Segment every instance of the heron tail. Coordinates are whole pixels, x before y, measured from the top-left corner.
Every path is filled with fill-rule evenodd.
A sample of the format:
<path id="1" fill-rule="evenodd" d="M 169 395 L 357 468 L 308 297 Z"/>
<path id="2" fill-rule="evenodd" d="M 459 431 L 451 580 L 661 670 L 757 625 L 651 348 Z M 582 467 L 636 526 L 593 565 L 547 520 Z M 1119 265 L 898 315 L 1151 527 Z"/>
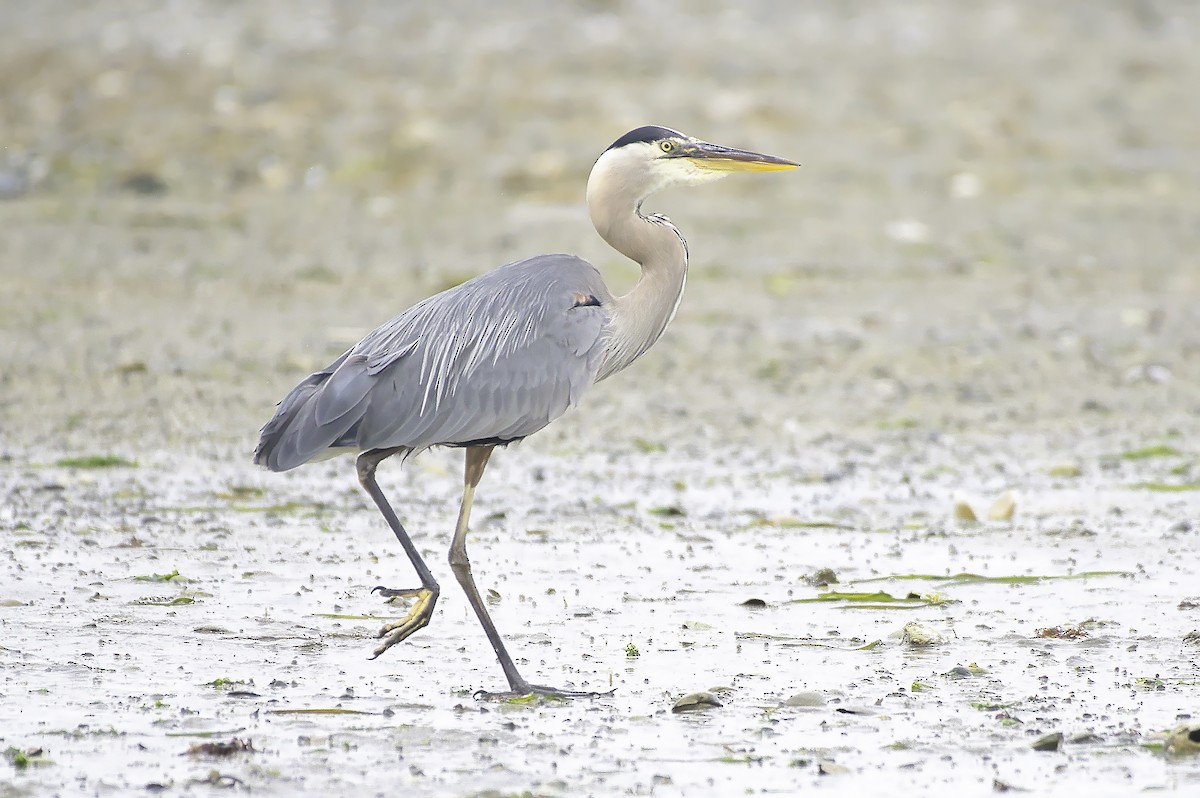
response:
<path id="1" fill-rule="evenodd" d="M 361 419 L 367 403 L 367 395 L 374 379 L 367 371 L 364 357 L 345 355 L 325 370 L 311 374 L 288 393 L 279 404 L 273 417 L 262 429 L 252 462 L 273 471 L 286 471 L 318 458 L 330 448 L 353 445 L 353 432 Z"/>

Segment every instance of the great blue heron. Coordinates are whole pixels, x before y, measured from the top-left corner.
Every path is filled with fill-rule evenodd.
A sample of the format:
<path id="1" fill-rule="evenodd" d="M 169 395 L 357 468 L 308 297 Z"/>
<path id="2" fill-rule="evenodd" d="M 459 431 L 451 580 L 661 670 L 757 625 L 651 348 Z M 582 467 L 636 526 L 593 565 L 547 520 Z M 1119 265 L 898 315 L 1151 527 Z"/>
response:
<path id="1" fill-rule="evenodd" d="M 384 596 L 416 599 L 405 618 L 382 627 L 374 657 L 428 625 L 441 589 L 376 482 L 377 464 L 393 454 L 409 455 L 437 445 L 465 448 L 464 491 L 449 556 L 450 565 L 485 631 L 514 694 L 539 694 L 570 697 L 594 695 L 531 684 L 520 675 L 491 619 L 473 579 L 465 544 L 474 492 L 494 447 L 523 439 L 540 430 L 578 402 L 591 385 L 627 367 L 657 341 L 676 312 L 686 281 L 688 254 L 685 239 L 665 216 L 640 211 L 644 198 L 672 184 L 701 184 L 733 172 L 793 169 L 797 164 L 780 158 L 711 144 L 663 127 L 645 125 L 618 138 L 597 160 L 588 179 L 586 198 L 592 222 L 604 241 L 641 266 L 641 276 L 629 294 L 613 296 L 595 267 L 578 257 L 562 254 L 542 255 L 511 263 L 426 299 L 380 326 L 322 370 L 308 376 L 281 401 L 272 419 L 263 427 L 253 462 L 280 472 L 329 455 L 356 451 L 358 480 L 384 516 L 420 578 L 419 589 L 374 588 Z"/>

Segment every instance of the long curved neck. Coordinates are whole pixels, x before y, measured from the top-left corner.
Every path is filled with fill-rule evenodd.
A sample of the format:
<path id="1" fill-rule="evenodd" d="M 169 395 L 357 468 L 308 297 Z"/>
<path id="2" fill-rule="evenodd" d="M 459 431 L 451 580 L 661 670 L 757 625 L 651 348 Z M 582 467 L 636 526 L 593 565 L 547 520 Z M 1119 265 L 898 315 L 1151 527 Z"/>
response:
<path id="1" fill-rule="evenodd" d="M 685 287 L 688 261 L 686 244 L 677 229 L 664 217 L 647 217 L 640 214 L 640 198 L 631 193 L 622 196 L 593 191 L 592 180 L 589 184 L 588 201 L 590 214 L 596 229 L 608 244 L 641 266 L 640 278 L 630 292 L 613 300 L 611 314 L 608 351 L 597 379 L 603 379 L 630 365 L 656 342 L 674 316 Z"/>

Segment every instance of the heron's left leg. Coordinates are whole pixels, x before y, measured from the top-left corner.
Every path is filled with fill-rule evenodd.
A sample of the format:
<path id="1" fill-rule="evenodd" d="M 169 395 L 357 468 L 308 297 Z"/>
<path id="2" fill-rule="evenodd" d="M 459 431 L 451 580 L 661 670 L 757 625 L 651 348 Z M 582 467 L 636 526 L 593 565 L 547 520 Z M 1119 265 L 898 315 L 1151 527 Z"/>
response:
<path id="1" fill-rule="evenodd" d="M 466 458 L 463 497 L 455 533 L 449 554 L 449 562 L 457 580 L 464 591 L 490 642 L 509 683 L 511 692 L 506 694 L 491 694 L 481 691 L 486 696 L 521 696 L 533 693 L 550 696 L 570 698 L 599 696 L 603 693 L 571 691 L 531 684 L 520 675 L 499 634 L 481 597 L 474 581 L 466 549 L 466 536 L 475 487 L 479 484 L 494 446 L 481 446 L 465 448 Z"/>
<path id="2" fill-rule="evenodd" d="M 421 582 L 422 587 L 413 589 L 393 589 L 380 586 L 373 589 L 388 597 L 409 597 L 417 600 L 403 620 L 383 626 L 377 636 L 383 640 L 376 648 L 372 658 L 376 658 L 393 645 L 402 641 L 429 623 L 440 592 L 440 588 L 377 483 L 375 473 L 379 462 L 402 450 L 402 448 L 372 450 L 360 454 L 356 464 L 360 483 L 373 500 L 403 547 Z"/>

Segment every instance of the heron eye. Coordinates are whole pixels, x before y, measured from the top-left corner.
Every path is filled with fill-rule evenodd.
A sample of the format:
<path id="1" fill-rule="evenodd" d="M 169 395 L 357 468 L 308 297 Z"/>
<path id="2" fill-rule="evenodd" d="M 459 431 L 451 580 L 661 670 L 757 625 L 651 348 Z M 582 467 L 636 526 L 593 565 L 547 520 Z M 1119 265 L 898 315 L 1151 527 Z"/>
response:
<path id="1" fill-rule="evenodd" d="M 661 150 L 665 153 L 671 152 L 674 147 L 673 143 L 669 141 L 665 140 L 660 142 L 660 146 Z"/>

